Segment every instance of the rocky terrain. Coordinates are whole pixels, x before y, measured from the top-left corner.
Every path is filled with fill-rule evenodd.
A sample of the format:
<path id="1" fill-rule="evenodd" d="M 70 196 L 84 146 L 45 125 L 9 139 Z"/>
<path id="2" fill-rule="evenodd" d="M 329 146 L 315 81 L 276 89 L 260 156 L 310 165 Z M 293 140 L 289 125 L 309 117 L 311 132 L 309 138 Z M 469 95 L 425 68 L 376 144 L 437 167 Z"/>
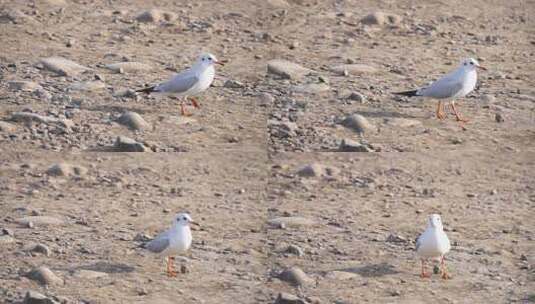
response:
<path id="1" fill-rule="evenodd" d="M 0 303 L 380 303 L 535 303 L 535 245 L 534 241 L 535 169 L 535 29 L 533 1 L 315 1 L 311 0 L 225 1 L 101 1 L 37 0 L 0 3 L 0 299 Z M 489 70 L 481 72 L 476 90 L 456 103 L 468 123 L 459 124 L 450 113 L 444 122 L 435 118 L 436 101 L 400 97 L 391 93 L 416 88 L 451 70 L 465 57 L 474 57 Z M 188 67 L 200 53 L 209 51 L 227 63 L 219 68 L 213 86 L 200 97 L 200 109 L 188 105 L 189 117 L 180 116 L 179 99 L 137 95 L 135 90 L 169 78 L 173 73 Z M 184 270 L 175 278 L 166 277 L 164 260 L 143 249 L 143 244 L 169 226 L 175 213 L 186 209 L 201 226 L 194 228 L 192 250 L 176 264 Z M 419 278 L 419 261 L 414 252 L 415 238 L 422 232 L 430 213 L 440 213 L 453 246 L 446 259 L 452 280 Z"/>

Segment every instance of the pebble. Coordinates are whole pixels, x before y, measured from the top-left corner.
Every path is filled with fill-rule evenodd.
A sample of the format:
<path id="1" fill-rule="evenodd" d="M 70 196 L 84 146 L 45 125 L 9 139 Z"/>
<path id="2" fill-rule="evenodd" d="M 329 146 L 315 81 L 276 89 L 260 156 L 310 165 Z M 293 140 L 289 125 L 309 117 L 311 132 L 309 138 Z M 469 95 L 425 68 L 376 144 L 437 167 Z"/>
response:
<path id="1" fill-rule="evenodd" d="M 48 58 L 44 58 L 40 61 L 45 68 L 61 76 L 75 76 L 81 73 L 92 69 L 81 65 L 75 62 L 62 57 L 50 57 Z"/>
<path id="2" fill-rule="evenodd" d="M 38 292 L 37 291 L 29 290 L 26 294 L 22 304 L 56 304 L 57 302 Z"/>
<path id="3" fill-rule="evenodd" d="M 73 165 L 66 163 L 58 163 L 53 165 L 46 170 L 46 174 L 47 174 L 51 176 L 70 176 L 74 175 L 83 176 L 88 172 L 87 168 L 81 166 Z"/>
<path id="4" fill-rule="evenodd" d="M 120 62 L 118 63 L 109 64 L 105 65 L 105 67 L 110 70 L 117 73 L 129 73 L 144 72 L 152 70 L 151 66 L 143 63 L 137 62 Z"/>
<path id="5" fill-rule="evenodd" d="M 348 97 L 347 99 L 352 100 L 359 102 L 365 102 L 366 99 L 365 96 L 360 93 L 356 92 L 352 92 Z"/>
<path id="6" fill-rule="evenodd" d="M 51 271 L 48 267 L 42 266 L 40 267 L 35 269 L 29 272 L 27 275 L 30 279 L 37 281 L 42 284 L 45 285 L 63 285 L 63 280 Z"/>
<path id="7" fill-rule="evenodd" d="M 267 71 L 269 74 L 273 74 L 281 77 L 285 79 L 290 79 L 297 80 L 301 79 L 305 76 L 311 72 L 311 70 L 304 67 L 296 63 L 291 62 L 286 60 L 278 59 L 268 61 L 267 66 Z"/>
<path id="8" fill-rule="evenodd" d="M 176 15 L 174 13 L 164 12 L 160 10 L 156 9 L 153 9 L 143 12 L 136 17 L 136 21 L 143 23 L 156 23 L 160 22 L 164 20 L 168 21 L 172 21 L 176 19 Z"/>
<path id="9" fill-rule="evenodd" d="M 372 66 L 364 64 L 345 64 L 341 65 L 336 65 L 331 67 L 330 70 L 335 73 L 342 76 L 355 75 L 370 74 L 374 74 L 379 72 L 380 71 L 376 68 Z"/>
<path id="10" fill-rule="evenodd" d="M 289 216 L 291 217 L 281 217 L 268 220 L 268 224 L 274 227 L 280 228 L 283 227 L 293 227 L 291 228 L 303 227 L 312 226 L 316 224 L 313 220 L 306 218 L 294 216 Z"/>
<path id="11" fill-rule="evenodd" d="M 124 125 L 131 129 L 136 130 L 148 130 L 152 129 L 152 127 L 148 122 L 143 119 L 141 115 L 135 112 L 131 112 L 130 111 L 123 113 L 117 120 L 119 123 Z"/>
<path id="12" fill-rule="evenodd" d="M 51 255 L 51 251 L 48 246 L 47 246 L 43 244 L 36 244 L 29 250 L 32 252 L 42 253 L 43 254 L 48 257 Z"/>
<path id="13" fill-rule="evenodd" d="M 345 127 L 351 129 L 356 132 L 361 136 L 365 133 L 376 129 L 374 125 L 369 122 L 364 116 L 357 114 L 352 114 L 348 116 L 340 123 Z"/>
<path id="14" fill-rule="evenodd" d="M 500 113 L 495 113 L 495 121 L 498 123 L 503 123 L 505 120 L 502 114 Z"/>
<path id="15" fill-rule="evenodd" d="M 402 17 L 398 15 L 378 11 L 369 14 L 360 20 L 362 24 L 369 25 L 383 26 L 385 25 L 394 26 L 398 26 L 400 25 L 402 21 Z"/>
<path id="16" fill-rule="evenodd" d="M 0 132 L 11 133 L 17 130 L 16 125 L 4 121 L 0 121 Z"/>
<path id="17" fill-rule="evenodd" d="M 404 128 L 420 126 L 422 125 L 421 121 L 411 119 L 399 118 L 385 118 L 384 123 L 385 121 L 385 124 L 393 127 L 397 127 Z"/>
<path id="18" fill-rule="evenodd" d="M 266 93 L 262 93 L 258 95 L 258 99 L 260 100 L 260 104 L 266 106 L 270 106 L 274 104 L 275 100 L 275 99 L 272 94 Z"/>
<path id="19" fill-rule="evenodd" d="M 97 91 L 105 88 L 106 86 L 104 82 L 99 80 L 95 80 L 97 81 L 88 81 L 75 83 L 70 86 L 69 87 L 70 90 L 77 91 L 89 91 L 87 92 L 93 91 Z"/>
<path id="20" fill-rule="evenodd" d="M 26 112 L 14 112 L 11 116 L 10 120 L 20 122 L 25 122 L 27 123 L 32 121 L 41 123 L 50 124 L 58 124 L 64 127 L 70 128 L 75 125 L 71 120 L 65 119 L 60 119 L 52 117 L 44 116 L 38 114 Z"/>
<path id="21" fill-rule="evenodd" d="M 318 163 L 311 163 L 313 164 L 308 164 L 304 166 L 297 170 L 297 174 L 302 177 L 319 177 L 325 175 L 325 167 L 322 165 Z"/>
<path id="22" fill-rule="evenodd" d="M 326 92 L 330 90 L 330 86 L 324 83 L 314 83 L 310 84 L 306 84 L 294 86 L 290 89 L 295 93 L 310 94 L 318 94 L 324 92 Z"/>
<path id="23" fill-rule="evenodd" d="M 0 238 L 0 246 L 3 245 L 13 243 L 15 240 L 13 236 L 7 235 L 1 235 Z"/>
<path id="24" fill-rule="evenodd" d="M 398 235 L 391 234 L 386 238 L 386 242 L 400 243 L 404 243 L 408 241 L 407 240 L 405 237 Z"/>
<path id="25" fill-rule="evenodd" d="M 125 136 L 118 136 L 115 142 L 114 147 L 115 151 L 120 152 L 148 152 L 149 150 L 148 148 L 143 145 L 143 144 L 136 141 L 135 140 Z"/>
<path id="26" fill-rule="evenodd" d="M 38 226 L 55 226 L 66 225 L 65 221 L 54 217 L 48 216 L 28 216 L 26 217 L 20 218 L 15 220 L 15 222 L 21 225 L 28 227 L 29 225 Z"/>
<path id="27" fill-rule="evenodd" d="M 483 105 L 487 107 L 491 105 L 496 104 L 496 97 L 492 95 L 488 94 L 486 94 L 481 97 L 481 101 L 483 104 Z"/>
<path id="28" fill-rule="evenodd" d="M 303 256 L 304 255 L 304 251 L 299 246 L 292 244 L 287 247 L 286 252 L 299 256 Z"/>
<path id="29" fill-rule="evenodd" d="M 292 137 L 296 135 L 296 131 L 298 128 L 297 124 L 293 122 L 285 121 L 272 120 L 270 119 L 267 124 L 271 135 L 278 138 L 285 138 Z"/>
<path id="30" fill-rule="evenodd" d="M 303 270 L 297 267 L 292 267 L 292 268 L 282 271 L 278 276 L 278 278 L 295 286 L 304 286 L 309 285 L 314 282 L 313 281 Z"/>
<path id="31" fill-rule="evenodd" d="M 43 90 L 43 88 L 38 84 L 34 82 L 28 81 L 9 81 L 8 86 L 11 90 L 16 91 L 24 91 L 31 92 L 39 90 Z"/>
<path id="32" fill-rule="evenodd" d="M 223 85 L 223 87 L 228 88 L 232 88 L 237 89 L 246 87 L 245 86 L 243 83 L 236 80 L 234 80 L 228 79 L 228 81 L 227 79 Z"/>
<path id="33" fill-rule="evenodd" d="M 365 144 L 349 139 L 342 139 L 339 149 L 340 152 L 374 152 L 374 149 L 369 145 Z"/>
<path id="34" fill-rule="evenodd" d="M 279 293 L 276 300 L 275 299 L 275 304 L 307 304 L 307 302 L 294 295 L 288 293 L 282 292 L 280 293 Z"/>

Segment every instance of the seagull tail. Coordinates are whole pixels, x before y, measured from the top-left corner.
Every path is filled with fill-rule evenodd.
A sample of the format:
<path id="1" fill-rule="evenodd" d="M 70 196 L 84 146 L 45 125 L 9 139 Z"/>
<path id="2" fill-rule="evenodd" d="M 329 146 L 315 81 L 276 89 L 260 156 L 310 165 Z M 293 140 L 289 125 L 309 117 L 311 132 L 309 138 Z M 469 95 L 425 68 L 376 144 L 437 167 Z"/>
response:
<path id="1" fill-rule="evenodd" d="M 419 92 L 418 91 L 420 90 L 410 90 L 412 91 L 396 92 L 392 94 L 406 96 L 410 97 L 419 96 L 421 95 L 417 93 Z"/>
<path id="2" fill-rule="evenodd" d="M 156 86 L 152 86 L 148 87 L 136 90 L 136 92 L 139 92 L 149 94 L 156 91 L 156 89 L 155 91 Z"/>

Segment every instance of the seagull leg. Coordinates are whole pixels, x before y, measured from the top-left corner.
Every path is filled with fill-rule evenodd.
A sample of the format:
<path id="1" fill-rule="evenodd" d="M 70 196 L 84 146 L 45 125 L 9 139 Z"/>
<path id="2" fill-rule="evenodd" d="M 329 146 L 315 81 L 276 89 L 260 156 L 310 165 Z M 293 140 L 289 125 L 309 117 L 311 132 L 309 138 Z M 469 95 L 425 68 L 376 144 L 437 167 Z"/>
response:
<path id="1" fill-rule="evenodd" d="M 460 122 L 468 122 L 468 120 L 461 117 L 459 112 L 457 110 L 455 106 L 455 102 L 453 101 L 451 101 L 450 105 L 456 117 L 456 120 Z"/>
<path id="2" fill-rule="evenodd" d="M 444 112 L 444 106 L 442 102 L 443 101 L 438 101 L 438 103 L 436 113 L 436 117 L 441 120 L 445 118 L 446 116 Z"/>
<path id="3" fill-rule="evenodd" d="M 425 271 L 425 260 L 423 259 L 421 259 L 421 277 L 423 278 L 427 278 L 431 277 L 431 275 Z"/>
<path id="4" fill-rule="evenodd" d="M 175 261 L 174 257 L 170 256 L 168 256 L 167 259 L 167 273 L 168 277 L 176 277 L 177 275 L 176 271 L 174 269 L 174 261 Z"/>
<path id="5" fill-rule="evenodd" d="M 442 279 L 447 279 L 451 278 L 447 272 L 444 256 L 442 256 L 441 259 L 441 275 Z"/>
<path id="6" fill-rule="evenodd" d="M 193 97 L 189 97 L 190 100 L 195 108 L 200 108 L 200 104 L 197 98 Z"/>
<path id="7" fill-rule="evenodd" d="M 191 114 L 186 111 L 185 106 L 183 101 L 181 101 L 180 106 L 181 115 L 184 116 L 191 116 Z"/>

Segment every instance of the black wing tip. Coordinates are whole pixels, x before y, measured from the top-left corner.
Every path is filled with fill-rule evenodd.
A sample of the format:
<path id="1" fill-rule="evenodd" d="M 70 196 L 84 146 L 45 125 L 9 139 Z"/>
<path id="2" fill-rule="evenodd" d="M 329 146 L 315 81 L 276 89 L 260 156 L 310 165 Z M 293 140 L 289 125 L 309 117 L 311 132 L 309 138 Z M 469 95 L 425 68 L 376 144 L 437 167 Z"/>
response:
<path id="1" fill-rule="evenodd" d="M 156 86 L 151 86 L 149 87 L 148 87 L 136 90 L 135 92 L 150 94 L 150 93 L 155 92 L 155 90 Z"/>
<path id="2" fill-rule="evenodd" d="M 392 93 L 396 95 L 409 96 L 407 97 L 419 96 L 418 94 L 418 90 L 410 90 L 412 91 L 396 92 Z"/>

